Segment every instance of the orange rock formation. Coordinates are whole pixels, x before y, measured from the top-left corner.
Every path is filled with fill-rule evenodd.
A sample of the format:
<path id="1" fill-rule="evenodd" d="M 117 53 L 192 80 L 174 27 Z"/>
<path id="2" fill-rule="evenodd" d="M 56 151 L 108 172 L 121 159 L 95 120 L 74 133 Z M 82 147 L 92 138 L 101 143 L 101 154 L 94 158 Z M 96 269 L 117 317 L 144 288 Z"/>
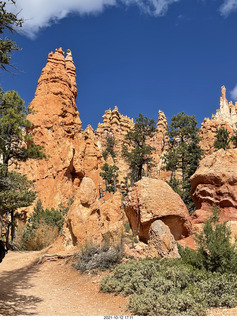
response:
<path id="1" fill-rule="evenodd" d="M 126 175 L 127 177 L 128 170 L 128 166 L 122 157 L 121 153 L 122 151 L 122 146 L 125 142 L 125 137 L 128 132 L 133 128 L 134 124 L 133 120 L 126 116 L 121 115 L 118 110 L 116 105 L 113 110 L 108 109 L 103 116 L 103 123 L 99 123 L 97 129 L 95 133 L 98 140 L 98 144 L 102 153 L 105 150 L 107 145 L 107 138 L 110 137 L 114 138 L 115 142 L 114 150 L 116 154 L 116 158 L 112 159 L 109 155 L 107 161 L 110 165 L 115 163 L 120 170 L 119 174 L 121 182 Z"/>
<path id="2" fill-rule="evenodd" d="M 106 161 L 110 164 L 116 164 L 120 170 L 119 174 L 121 182 L 127 175 L 128 171 L 128 166 L 122 157 L 122 146 L 127 143 L 125 138 L 127 133 L 135 126 L 133 120 L 126 116 L 121 115 L 118 110 L 117 106 L 112 110 L 106 110 L 103 116 L 103 123 L 99 123 L 97 129 L 95 133 L 98 140 L 98 145 L 102 153 L 106 148 L 106 141 L 107 137 L 113 137 L 115 141 L 115 146 L 114 150 L 116 154 L 116 158 L 112 160 L 110 156 Z M 168 138 L 166 134 L 168 125 L 164 112 L 159 109 L 157 126 L 155 134 L 146 142 L 154 148 L 154 150 L 152 154 L 156 165 L 151 171 L 149 168 L 145 168 L 147 175 L 159 178 L 164 178 L 165 176 L 164 172 L 161 169 L 163 165 L 161 156 L 166 149 L 167 151 L 167 144 Z"/>
<path id="3" fill-rule="evenodd" d="M 204 222 L 207 216 L 211 214 L 211 210 L 215 205 L 221 210 L 221 220 L 227 220 L 237 221 L 237 201 L 236 197 L 237 191 L 237 150 L 233 149 L 225 150 L 221 149 L 203 159 L 202 159 L 197 170 L 191 178 L 191 186 L 192 184 L 191 194 L 196 207 L 198 210 L 192 215 L 192 221 L 196 224 Z"/>
<path id="4" fill-rule="evenodd" d="M 234 106 L 231 100 L 229 103 L 226 97 L 226 89 L 224 85 L 221 88 L 220 107 L 212 117 L 211 119 L 205 117 L 202 125 L 201 123 L 200 136 L 201 140 L 200 145 L 205 154 L 210 154 L 215 151 L 213 146 L 215 139 L 217 129 L 223 128 L 227 129 L 230 133 L 230 135 L 233 135 L 233 130 L 237 129 L 236 128 L 237 118 L 237 101 Z"/>
<path id="5" fill-rule="evenodd" d="M 93 129 L 89 126 L 84 133 L 81 129 L 81 123 L 75 101 L 77 93 L 75 67 L 72 59 L 72 55 L 69 49 L 65 58 L 62 47 L 54 52 L 49 54 L 47 63 L 40 76 L 37 89 L 33 100 L 30 105 L 31 112 L 27 118 L 35 125 L 31 130 L 35 144 L 44 146 L 44 151 L 48 158 L 41 160 L 29 160 L 24 164 L 20 164 L 20 171 L 27 174 L 28 178 L 34 181 L 35 187 L 44 206 L 48 208 L 52 207 L 57 208 L 60 203 L 64 203 L 75 194 L 78 187 L 81 181 L 84 176 L 92 177 L 96 183 L 101 180 L 99 173 L 100 166 L 103 164 L 103 159 L 94 137 Z"/>
<path id="6" fill-rule="evenodd" d="M 188 211 L 184 203 L 178 194 L 174 192 L 170 186 L 165 181 L 148 178 L 142 178 L 140 181 L 136 182 L 130 191 L 124 201 L 124 206 L 127 217 L 134 232 L 139 235 L 140 240 L 147 242 L 149 239 L 149 230 L 152 223 L 158 219 L 162 220 L 169 228 L 175 239 L 178 240 L 189 235 L 192 228 Z"/>

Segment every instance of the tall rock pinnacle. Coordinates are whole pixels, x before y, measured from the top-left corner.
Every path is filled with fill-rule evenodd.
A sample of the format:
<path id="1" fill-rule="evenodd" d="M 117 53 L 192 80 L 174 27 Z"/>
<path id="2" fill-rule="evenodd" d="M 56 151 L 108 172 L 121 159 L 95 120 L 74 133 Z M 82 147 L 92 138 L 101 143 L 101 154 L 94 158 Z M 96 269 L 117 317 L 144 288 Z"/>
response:
<path id="1" fill-rule="evenodd" d="M 64 130 L 66 135 L 72 137 L 81 130 L 81 123 L 76 106 L 76 100 L 77 92 L 75 67 L 72 58 L 71 51 L 68 49 L 66 59 L 61 47 L 54 52 L 49 53 L 47 63 L 42 72 L 38 82 L 38 86 L 33 100 L 30 105 L 33 111 L 29 116 L 28 119 L 33 122 L 35 128 L 43 126 L 49 130 L 55 131 L 55 127 L 60 127 Z"/>
<path id="2" fill-rule="evenodd" d="M 102 156 L 93 138 L 93 129 L 88 139 L 88 132 L 84 132 L 81 128 L 81 122 L 76 105 L 76 100 L 77 92 L 75 67 L 73 61 L 71 51 L 67 50 L 66 58 L 62 48 L 59 48 L 54 52 L 49 53 L 47 63 L 43 69 L 40 77 L 34 98 L 30 105 L 30 113 L 27 118 L 33 123 L 33 128 L 30 129 L 34 143 L 38 145 L 44 146 L 44 152 L 48 158 L 41 160 L 37 160 L 31 159 L 24 163 L 19 164 L 21 172 L 27 174 L 28 178 L 33 181 L 39 197 L 42 201 L 43 205 L 48 208 L 57 208 L 60 203 L 64 203 L 74 195 L 84 176 L 93 176 L 96 182 L 100 179 L 99 172 L 99 166 L 103 164 L 101 160 Z"/>

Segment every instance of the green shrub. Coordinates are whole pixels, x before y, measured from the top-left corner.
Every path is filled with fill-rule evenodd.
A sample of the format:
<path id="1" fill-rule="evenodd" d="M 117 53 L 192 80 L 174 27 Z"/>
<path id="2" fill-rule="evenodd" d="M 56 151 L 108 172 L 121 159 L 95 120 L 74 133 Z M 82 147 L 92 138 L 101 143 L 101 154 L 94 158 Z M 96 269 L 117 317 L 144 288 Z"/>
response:
<path id="1" fill-rule="evenodd" d="M 25 225 L 23 229 L 18 235 L 19 235 L 16 241 L 18 244 L 18 248 L 22 250 L 40 250 L 46 247 L 55 241 L 58 236 L 61 232 L 66 215 L 72 203 L 73 199 L 70 199 L 66 208 L 60 204 L 57 210 L 53 208 L 51 210 L 43 208 L 41 200 L 38 200 L 30 217 L 28 221 Z"/>
<path id="2" fill-rule="evenodd" d="M 190 264 L 198 268 L 203 268 L 211 272 L 216 272 L 225 273 L 225 272 L 237 274 L 237 256 L 236 243 L 232 245 L 230 240 L 231 232 L 226 223 L 219 223 L 219 213 L 217 208 L 213 208 L 213 215 L 206 221 L 204 225 L 203 230 L 200 234 L 196 234 L 196 241 L 198 245 L 198 249 L 196 251 L 188 248 L 182 249 L 179 250 L 182 259 L 185 263 Z"/>
<path id="3" fill-rule="evenodd" d="M 122 264 L 116 267 L 112 273 L 103 278 L 100 284 L 100 290 L 103 292 L 115 292 L 122 293 L 130 296 L 128 307 L 134 314 L 139 315 L 156 316 L 197 315 L 195 316 L 205 315 L 208 307 L 222 306 L 229 307 L 237 306 L 237 275 L 212 273 L 202 269 L 198 269 L 190 265 L 185 264 L 181 259 L 166 259 L 162 260 L 154 259 L 145 259 L 138 261 L 131 261 L 126 264 Z"/>
<path id="4" fill-rule="evenodd" d="M 107 244 L 100 247 L 96 245 L 91 244 L 87 244 L 83 247 L 82 247 L 78 255 L 77 261 L 74 265 L 75 268 L 80 271 L 83 272 L 87 270 L 98 269 L 103 270 L 107 269 L 116 264 L 121 263 L 123 255 L 123 253 L 122 244 L 114 246 L 108 245 Z"/>
<path id="5" fill-rule="evenodd" d="M 173 288 L 166 293 L 160 290 L 156 291 L 149 288 L 148 287 L 142 295 L 135 294 L 130 300 L 128 305 L 130 310 L 137 315 L 150 316 L 175 316 L 180 315 L 187 316 L 199 316 L 206 315 L 206 310 L 205 306 L 201 303 L 197 301 L 196 297 L 188 292 L 183 292 L 174 288 Z"/>
<path id="6" fill-rule="evenodd" d="M 112 274 L 110 274 L 103 278 L 100 284 L 100 290 L 103 292 L 119 292 L 130 296 L 128 308 L 136 315 L 155 316 L 198 316 L 205 315 L 207 308 L 214 307 L 233 307 L 237 306 L 237 258 L 236 245 L 230 243 L 230 230 L 225 223 L 219 223 L 219 218 L 218 211 L 214 208 L 212 217 L 208 219 L 203 228 L 203 232 L 196 236 L 198 247 L 197 251 L 186 248 L 178 247 L 182 259 L 146 259 L 138 261 L 130 261 L 129 263 L 116 267 Z"/>
<path id="7" fill-rule="evenodd" d="M 205 300 L 208 301 L 209 307 L 226 307 L 231 308 L 237 306 L 237 275 L 231 274 L 226 274 L 212 273 L 209 279 L 200 281 L 197 285 L 197 288 L 203 292 L 205 296 Z"/>

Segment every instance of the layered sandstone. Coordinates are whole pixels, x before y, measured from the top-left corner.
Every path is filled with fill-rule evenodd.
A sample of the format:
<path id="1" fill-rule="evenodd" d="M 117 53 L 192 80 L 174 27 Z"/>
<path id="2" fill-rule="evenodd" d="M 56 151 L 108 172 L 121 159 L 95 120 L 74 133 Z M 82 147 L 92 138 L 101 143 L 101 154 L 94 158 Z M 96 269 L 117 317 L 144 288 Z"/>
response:
<path id="1" fill-rule="evenodd" d="M 234 106 L 232 101 L 228 102 L 226 95 L 226 89 L 224 85 L 221 88 L 220 107 L 212 117 L 211 119 L 205 118 L 202 124 L 201 123 L 200 136 L 201 140 L 200 145 L 205 154 L 210 154 L 215 151 L 214 148 L 214 142 L 216 138 L 216 134 L 218 129 L 223 128 L 227 129 L 230 133 L 230 136 L 232 136 L 236 128 L 237 118 L 237 101 Z"/>
<path id="2" fill-rule="evenodd" d="M 184 203 L 178 194 L 174 192 L 170 186 L 165 181 L 149 178 L 143 178 L 135 184 L 129 192 L 124 201 L 124 209 L 132 229 L 134 233 L 139 235 L 140 240 L 147 242 L 149 238 L 149 230 L 152 223 L 158 219 L 162 220 L 169 228 L 176 241 L 177 240 L 187 236 L 191 233 L 191 225 L 189 213 Z"/>
<path id="3" fill-rule="evenodd" d="M 49 53 L 47 63 L 42 71 L 34 98 L 30 105 L 30 113 L 27 118 L 35 125 L 30 129 L 35 144 L 44 146 L 44 152 L 48 158 L 41 160 L 29 160 L 25 163 L 19 165 L 19 171 L 27 174 L 28 178 L 34 182 L 35 189 L 44 206 L 48 208 L 52 207 L 57 208 L 60 203 L 65 203 L 74 195 L 84 176 L 92 177 L 97 183 L 101 180 L 99 174 L 100 168 L 103 163 L 103 159 L 94 137 L 93 129 L 89 127 L 83 132 L 81 128 L 81 123 L 76 105 L 76 99 L 77 93 L 75 68 L 70 49 L 65 57 L 62 47 L 54 52 Z"/>
<path id="4" fill-rule="evenodd" d="M 191 195 L 197 209 L 192 218 L 193 223 L 203 223 L 207 217 L 211 215 L 213 206 L 215 206 L 221 210 L 221 220 L 228 220 L 237 221 L 237 149 L 233 149 L 225 150 L 221 149 L 202 159 L 197 170 L 191 178 Z"/>

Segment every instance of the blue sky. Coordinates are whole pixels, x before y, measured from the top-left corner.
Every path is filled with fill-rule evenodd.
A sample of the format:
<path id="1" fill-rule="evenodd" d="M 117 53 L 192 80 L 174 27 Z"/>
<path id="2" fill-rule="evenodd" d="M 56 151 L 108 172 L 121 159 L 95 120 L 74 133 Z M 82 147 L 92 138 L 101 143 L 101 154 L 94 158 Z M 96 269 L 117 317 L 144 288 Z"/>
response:
<path id="1" fill-rule="evenodd" d="M 236 39 L 237 21 L 237 0 L 71 0 L 16 0 L 17 7 L 11 6 L 12 11 L 22 9 L 20 13 L 27 21 L 19 34 L 11 36 L 23 50 L 13 53 L 11 63 L 19 69 L 13 74 L 1 71 L 0 76 L 0 84 L 4 90 L 16 90 L 27 104 L 33 99 L 39 76 L 46 63 L 48 53 L 62 46 L 64 51 L 71 48 L 77 72 L 78 95 L 77 106 L 84 129 L 90 123 L 95 130 L 106 109 L 118 106 L 120 113 L 135 118 L 141 113 L 157 121 L 158 109 L 164 110 L 169 122 L 173 114 L 183 111 L 190 115 L 195 114 L 199 127 L 205 116 L 210 118 L 219 106 L 220 88 L 223 84 L 227 87 L 227 98 L 234 101 L 237 94 L 237 43 Z"/>

